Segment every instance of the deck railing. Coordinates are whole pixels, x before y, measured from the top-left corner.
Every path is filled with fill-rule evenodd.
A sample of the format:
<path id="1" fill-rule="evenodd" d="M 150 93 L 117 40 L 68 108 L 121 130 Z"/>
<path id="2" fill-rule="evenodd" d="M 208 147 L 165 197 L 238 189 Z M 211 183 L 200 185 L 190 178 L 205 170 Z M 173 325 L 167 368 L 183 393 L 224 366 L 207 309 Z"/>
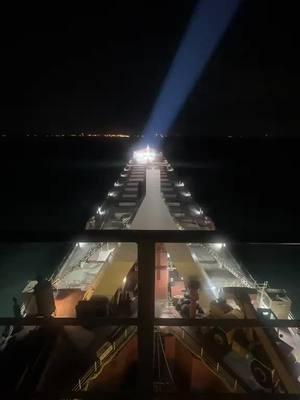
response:
<path id="1" fill-rule="evenodd" d="M 142 392 L 144 398 L 172 398 L 172 394 L 153 394 L 153 373 L 152 364 L 154 349 L 153 340 L 154 326 L 179 326 L 244 327 L 258 327 L 262 328 L 281 327 L 300 327 L 300 321 L 295 319 L 278 320 L 246 319 L 237 320 L 219 319 L 205 319 L 155 318 L 154 308 L 155 266 L 155 243 L 237 243 L 300 243 L 300 238 L 287 239 L 274 234 L 267 236 L 260 235 L 253 238 L 242 234 L 232 238 L 215 231 L 143 231 L 125 230 L 117 231 L 111 230 L 107 231 L 103 230 L 95 231 L 90 230 L 79 233 L 69 232 L 0 232 L 0 242 L 56 242 L 60 241 L 69 242 L 133 242 L 137 244 L 138 250 L 138 263 L 139 267 L 138 280 L 139 291 L 138 302 L 138 318 L 116 318 L 112 317 L 83 319 L 73 318 L 36 318 L 32 317 L 20 318 L 0 318 L 0 325 L 34 325 L 38 326 L 45 325 L 83 325 L 92 321 L 99 326 L 136 326 L 138 338 L 138 354 L 139 370 L 137 394 L 129 394 L 130 398 L 140 397 Z M 300 394 L 299 385 L 288 380 L 287 394 L 280 396 L 299 398 Z M 66 394 L 60 394 L 55 398 L 94 398 L 92 393 L 79 391 Z M 47 398 L 47 394 L 35 393 L 31 398 Z M 223 372 L 219 364 L 210 366 Z M 192 398 L 194 394 L 184 394 L 184 398 Z M 266 394 L 260 394 L 259 398 L 271 398 Z M 206 395 L 207 398 L 218 398 L 216 394 L 212 395 Z M 226 400 L 226 395 L 221 393 L 219 397 Z M 127 394 L 121 393 L 120 398 L 126 398 Z M 19 393 L 14 393 L 10 397 L 18 397 Z M 241 395 L 245 398 L 245 394 L 236 394 L 235 398 Z M 114 398 L 118 398 L 119 394 L 113 394 Z M 254 392 L 251 398 L 258 397 Z M 113 396 L 106 394 L 103 398 Z"/>

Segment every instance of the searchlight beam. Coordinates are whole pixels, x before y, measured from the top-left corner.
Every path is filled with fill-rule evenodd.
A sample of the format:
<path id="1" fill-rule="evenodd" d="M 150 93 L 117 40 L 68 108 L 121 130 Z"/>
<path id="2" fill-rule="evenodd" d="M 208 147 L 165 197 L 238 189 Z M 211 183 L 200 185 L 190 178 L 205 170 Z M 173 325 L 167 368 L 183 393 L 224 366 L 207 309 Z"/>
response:
<path id="1" fill-rule="evenodd" d="M 146 143 L 149 142 L 149 135 L 156 133 L 160 133 L 167 134 L 170 128 L 202 73 L 212 54 L 218 45 L 224 33 L 228 27 L 237 10 L 240 0 L 204 0 L 198 2 L 195 8 L 194 12 L 187 29 L 183 37 L 169 71 L 162 85 L 160 92 L 148 121 L 144 129 L 144 138 Z"/>

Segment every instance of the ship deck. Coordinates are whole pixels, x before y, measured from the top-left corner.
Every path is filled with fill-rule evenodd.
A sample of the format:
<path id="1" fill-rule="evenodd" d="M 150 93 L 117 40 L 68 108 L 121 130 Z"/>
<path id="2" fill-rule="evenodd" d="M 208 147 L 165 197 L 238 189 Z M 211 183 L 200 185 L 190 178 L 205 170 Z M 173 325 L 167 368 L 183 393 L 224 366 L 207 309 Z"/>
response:
<path id="1" fill-rule="evenodd" d="M 136 261 L 136 249 L 135 245 L 127 243 L 118 244 L 114 243 L 78 243 L 73 248 L 60 270 L 53 280 L 59 293 L 68 289 L 79 290 L 84 293 L 91 289 L 92 294 L 104 294 L 110 299 L 121 285 L 129 270 Z M 166 244 L 166 248 L 173 264 L 186 282 L 191 277 L 198 276 L 206 290 L 204 309 L 211 299 L 218 297 L 219 290 L 225 287 L 241 287 L 256 288 L 257 284 L 249 274 L 234 258 L 225 246 L 195 243 L 187 244 Z M 161 167 L 163 166 L 163 178 L 165 182 L 167 174 L 165 162 L 160 165 L 159 164 L 144 166 L 142 179 L 146 179 L 146 189 L 145 196 L 137 210 L 133 210 L 138 203 L 136 199 L 127 209 L 135 215 L 127 229 L 144 230 L 177 230 L 192 223 L 194 229 L 202 229 L 186 218 L 187 206 L 181 213 L 183 201 L 180 192 L 176 196 L 176 211 L 172 210 L 166 201 L 170 195 L 169 190 L 167 195 L 161 191 Z M 258 389 L 257 385 L 251 377 L 249 366 L 250 360 L 241 359 L 236 353 L 231 352 L 224 356 L 224 361 L 252 387 Z M 300 337 L 292 330 L 282 330 L 283 340 L 294 348 L 293 352 L 298 361 L 300 361 Z M 156 314 L 160 316 L 172 315 L 165 305 L 156 303 Z M 185 328 L 190 335 L 195 335 L 194 328 Z M 128 186 L 123 183 L 119 190 L 127 190 Z M 125 175 L 122 182 L 126 181 L 128 175 L 127 170 Z M 73 309 L 78 299 L 74 296 Z M 122 200 L 118 205 L 124 207 Z M 177 214 L 179 219 L 175 219 Z"/>

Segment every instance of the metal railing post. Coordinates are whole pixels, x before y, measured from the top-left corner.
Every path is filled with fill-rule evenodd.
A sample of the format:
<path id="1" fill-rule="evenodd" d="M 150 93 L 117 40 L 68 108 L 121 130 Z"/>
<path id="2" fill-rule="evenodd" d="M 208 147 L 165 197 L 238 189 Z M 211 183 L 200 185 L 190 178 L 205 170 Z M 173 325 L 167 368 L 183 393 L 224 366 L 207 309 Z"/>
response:
<path id="1" fill-rule="evenodd" d="M 153 366 L 154 344 L 154 325 L 155 303 L 155 242 L 152 240 L 143 240 L 138 243 L 138 290 L 139 294 L 138 299 L 138 349 L 139 365 L 138 388 L 143 394 L 143 398 L 152 396 L 153 388 Z"/>
<path id="2" fill-rule="evenodd" d="M 237 390 L 237 386 L 238 384 L 237 379 L 235 379 L 234 384 L 234 388 L 233 389 L 235 393 Z"/>

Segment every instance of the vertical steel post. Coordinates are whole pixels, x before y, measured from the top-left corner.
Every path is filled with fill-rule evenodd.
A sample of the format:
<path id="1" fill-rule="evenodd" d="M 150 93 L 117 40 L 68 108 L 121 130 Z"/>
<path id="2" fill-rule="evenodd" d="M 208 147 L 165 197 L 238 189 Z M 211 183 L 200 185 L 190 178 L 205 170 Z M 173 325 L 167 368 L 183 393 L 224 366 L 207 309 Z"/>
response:
<path id="1" fill-rule="evenodd" d="M 152 396 L 153 388 L 153 379 L 154 375 L 153 370 L 154 340 L 154 325 L 155 303 L 155 242 L 151 240 L 143 240 L 138 243 L 138 347 L 139 365 L 138 388 L 143 394 L 143 398 Z"/>

